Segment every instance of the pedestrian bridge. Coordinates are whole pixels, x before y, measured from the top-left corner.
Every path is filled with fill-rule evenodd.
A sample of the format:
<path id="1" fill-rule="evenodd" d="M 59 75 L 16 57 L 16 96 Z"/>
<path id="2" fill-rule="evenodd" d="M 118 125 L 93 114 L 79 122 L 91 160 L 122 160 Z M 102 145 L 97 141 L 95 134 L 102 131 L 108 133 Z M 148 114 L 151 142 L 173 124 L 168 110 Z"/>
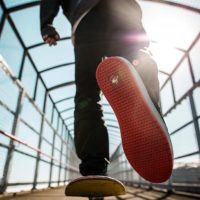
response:
<path id="1" fill-rule="evenodd" d="M 76 155 L 74 145 L 74 137 L 73 118 L 75 89 L 74 78 L 74 62 L 73 47 L 70 41 L 70 28 L 68 23 L 60 12 L 55 22 L 57 28 L 61 35 L 61 39 L 56 47 L 50 48 L 42 42 L 39 31 L 39 1 L 27 0 L 1 0 L 0 5 L 0 106 L 0 199 L 71 199 L 64 196 L 64 186 L 70 181 L 80 176 L 78 168 L 80 162 Z M 119 126 L 115 116 L 106 99 L 102 95 L 102 103 L 105 122 L 109 132 L 110 154 L 109 176 L 116 178 L 125 184 L 128 192 L 125 196 L 111 197 L 106 199 L 133 199 L 137 200 L 144 199 L 166 199 L 170 200 L 183 199 L 198 199 L 200 195 L 200 74 L 199 66 L 200 60 L 199 54 L 200 50 L 200 3 L 196 1 L 183 1 L 139 0 L 144 13 L 143 20 L 147 31 L 152 39 L 150 48 L 158 63 L 161 95 L 162 110 L 170 135 L 174 151 L 174 167 L 172 175 L 169 180 L 161 184 L 154 184 L 144 180 L 132 168 L 126 160 L 121 143 Z"/>

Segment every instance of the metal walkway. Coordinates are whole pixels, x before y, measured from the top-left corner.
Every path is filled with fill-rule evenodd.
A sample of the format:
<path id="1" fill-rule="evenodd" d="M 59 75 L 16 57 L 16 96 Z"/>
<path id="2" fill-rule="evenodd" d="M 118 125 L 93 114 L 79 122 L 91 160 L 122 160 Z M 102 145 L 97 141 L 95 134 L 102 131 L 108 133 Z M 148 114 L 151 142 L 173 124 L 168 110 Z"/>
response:
<path id="1" fill-rule="evenodd" d="M 187 200 L 200 199 L 197 197 L 189 197 L 181 195 L 175 194 L 168 194 L 164 192 L 151 190 L 148 190 L 140 188 L 127 187 L 127 194 L 122 196 L 112 197 L 106 197 L 105 200 Z M 49 189 L 38 191 L 24 193 L 20 193 L 16 195 L 4 195 L 0 196 L 0 200 L 37 200 L 85 200 L 88 198 L 72 197 L 65 197 L 64 192 L 64 187 L 60 187 L 60 188 Z"/>
<path id="2" fill-rule="evenodd" d="M 71 30 L 63 25 L 64 16 L 59 14 L 55 24 L 61 34 L 61 40 L 56 47 L 50 48 L 42 41 L 38 30 L 39 26 L 39 0 L 0 0 L 0 139 L 0 199 L 24 199 L 28 200 L 55 199 L 72 199 L 64 196 L 64 185 L 70 181 L 80 177 L 79 168 L 80 161 L 77 156 L 74 144 L 74 98 L 76 90 L 74 79 L 75 68 L 74 57 L 74 49 L 71 43 Z M 126 185 L 138 187 L 139 188 L 129 188 L 127 196 L 107 198 L 106 199 L 126 200 L 149 199 L 166 199 L 170 200 L 183 199 L 199 199 L 193 195 L 200 192 L 200 73 L 199 69 L 200 35 L 199 23 L 200 19 L 200 1 L 152 0 L 139 0 L 144 10 L 144 21 L 152 38 L 150 50 L 158 62 L 161 102 L 163 115 L 168 128 L 174 151 L 174 166 L 172 175 L 167 182 L 159 184 L 153 184 L 146 181 L 132 168 L 127 160 L 122 147 L 119 124 L 113 111 L 103 95 L 101 95 L 103 116 L 109 135 L 110 159 L 111 163 L 108 169 L 108 175 L 121 181 Z M 33 189 L 35 192 L 18 193 L 14 197 L 12 193 Z M 173 194 L 155 191 L 159 189 L 175 192 Z M 189 195 L 188 197 L 174 194 L 183 191 Z M 53 188 L 40 191 L 35 190 L 41 188 Z M 152 188 L 147 190 L 140 188 Z M 34 19 L 34 23 L 30 24 Z"/>

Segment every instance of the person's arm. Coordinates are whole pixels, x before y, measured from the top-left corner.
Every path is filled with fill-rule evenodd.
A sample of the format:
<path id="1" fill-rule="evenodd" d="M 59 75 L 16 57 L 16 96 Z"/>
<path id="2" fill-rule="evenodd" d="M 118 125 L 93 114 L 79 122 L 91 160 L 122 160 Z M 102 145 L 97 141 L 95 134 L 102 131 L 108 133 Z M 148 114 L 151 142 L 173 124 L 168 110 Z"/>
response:
<path id="1" fill-rule="evenodd" d="M 52 24 L 54 19 L 57 15 L 59 10 L 59 4 L 58 0 L 41 0 L 40 7 L 40 23 L 41 33 L 44 41 L 50 45 L 56 45 L 56 41 L 59 39 L 59 35 L 56 30 L 53 26 Z"/>

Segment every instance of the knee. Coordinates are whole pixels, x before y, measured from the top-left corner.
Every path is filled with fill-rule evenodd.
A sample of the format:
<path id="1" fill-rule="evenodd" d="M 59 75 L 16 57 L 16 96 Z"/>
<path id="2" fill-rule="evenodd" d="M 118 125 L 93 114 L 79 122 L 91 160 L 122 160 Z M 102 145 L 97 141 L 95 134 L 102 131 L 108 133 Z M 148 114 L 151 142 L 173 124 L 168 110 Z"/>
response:
<path id="1" fill-rule="evenodd" d="M 81 110 L 87 110 L 87 108 L 89 108 L 93 100 L 91 99 L 93 98 L 86 97 L 84 98 L 77 98 L 75 99 L 76 109 Z"/>
<path id="2" fill-rule="evenodd" d="M 157 64 L 151 55 L 147 51 L 141 50 L 140 50 L 133 61 L 133 64 L 135 68 L 140 76 L 153 102 L 159 103 L 159 86 L 158 73 L 158 69 Z"/>
<path id="3" fill-rule="evenodd" d="M 141 78 L 146 80 L 151 79 L 157 79 L 158 73 L 158 69 L 157 64 L 153 57 L 152 57 L 148 51 L 144 50 L 139 50 L 134 59 L 132 64 L 133 64 L 135 68 L 141 77 Z"/>

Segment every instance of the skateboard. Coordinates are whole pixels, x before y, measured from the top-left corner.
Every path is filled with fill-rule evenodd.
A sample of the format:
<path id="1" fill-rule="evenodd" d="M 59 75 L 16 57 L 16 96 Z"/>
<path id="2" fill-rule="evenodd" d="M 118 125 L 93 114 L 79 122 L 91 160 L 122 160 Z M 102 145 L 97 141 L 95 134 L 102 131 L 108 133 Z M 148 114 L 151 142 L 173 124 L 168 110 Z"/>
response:
<path id="1" fill-rule="evenodd" d="M 83 176 L 85 177 L 81 177 L 72 181 L 66 186 L 65 193 L 66 196 L 71 196 L 88 197 L 91 199 L 95 197 L 99 197 L 114 196 L 122 195 L 126 193 L 126 191 L 124 185 L 119 181 L 113 178 L 106 176 Z"/>
<path id="2" fill-rule="evenodd" d="M 152 102 L 144 85 L 139 75 L 132 64 L 124 58 L 120 57 L 108 57 L 101 62 L 98 67 L 96 73 L 97 82 L 104 95 L 110 104 L 118 120 L 120 128 L 123 149 L 128 161 L 137 172 L 141 176 L 148 181 L 158 183 L 166 181 L 171 175 L 173 164 L 173 155 L 171 143 L 165 124 Z"/>

